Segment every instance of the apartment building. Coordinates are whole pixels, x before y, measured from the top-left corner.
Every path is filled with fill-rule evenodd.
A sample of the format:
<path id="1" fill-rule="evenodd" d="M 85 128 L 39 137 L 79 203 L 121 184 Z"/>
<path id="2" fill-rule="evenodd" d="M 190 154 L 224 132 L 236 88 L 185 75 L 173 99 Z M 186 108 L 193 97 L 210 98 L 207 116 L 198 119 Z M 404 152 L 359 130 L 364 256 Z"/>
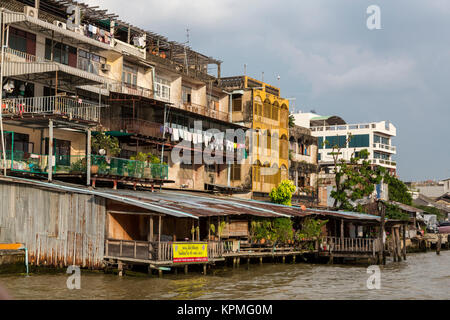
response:
<path id="1" fill-rule="evenodd" d="M 296 124 L 310 128 L 312 135 L 318 138 L 319 152 L 319 164 L 323 170 L 328 172 L 330 167 L 333 166 L 333 159 L 332 152 L 333 146 L 339 146 L 340 150 L 340 154 L 339 159 L 344 159 L 349 161 L 352 155 L 364 149 L 368 150 L 370 154 L 368 159 L 375 165 L 384 167 L 390 172 L 395 174 L 396 170 L 396 162 L 393 158 L 397 151 L 391 139 L 396 136 L 396 127 L 391 123 L 387 121 L 374 122 L 370 123 L 348 124 L 341 118 L 337 116 L 321 116 L 314 113 L 298 113 L 294 115 Z M 351 139 L 348 138 L 351 134 Z"/>
<path id="2" fill-rule="evenodd" d="M 3 81 L 3 104 L 2 108 L 7 154 L 6 168 L 11 171 L 49 176 L 49 180 L 56 177 L 85 176 L 88 182 L 101 180 L 117 182 L 130 180 L 134 183 L 166 184 L 167 187 L 202 190 L 219 187 L 244 189 L 241 180 L 241 172 L 225 161 L 207 164 L 200 158 L 200 163 L 185 160 L 181 163 L 172 162 L 171 152 L 178 146 L 182 154 L 190 154 L 190 158 L 211 146 L 211 138 L 205 139 L 208 130 L 213 129 L 222 134 L 227 129 L 235 129 L 243 127 L 231 121 L 229 96 L 219 85 L 221 61 L 209 57 L 153 32 L 146 31 L 120 19 L 116 15 L 101 9 L 72 1 L 55 1 L 1 0 L 5 51 L 2 63 Z M 112 160 L 99 155 L 100 163 L 91 157 L 90 136 L 100 131 L 119 138 L 121 154 Z M 129 159 L 140 152 L 149 153 L 163 160 L 161 164 L 138 163 Z M 221 145 L 216 141 L 212 153 L 219 159 L 225 159 L 226 148 L 221 138 Z M 231 148 L 234 153 L 239 149 L 245 149 L 245 145 L 235 143 Z M 218 74 L 210 75 L 207 69 L 213 64 Z M 194 121 L 201 121 L 201 130 L 194 126 Z M 99 167 L 94 171 L 87 169 L 92 166 Z"/>
<path id="3" fill-rule="evenodd" d="M 247 136 L 249 148 L 249 158 L 245 165 L 244 172 L 251 172 L 251 189 L 253 198 L 266 198 L 272 189 L 278 185 L 282 179 L 289 179 L 289 142 L 288 138 L 289 134 L 288 124 L 289 120 L 289 101 L 281 97 L 279 88 L 246 76 L 220 78 L 220 86 L 226 90 L 232 97 L 232 121 L 251 130 L 251 134 Z"/>
<path id="4" fill-rule="evenodd" d="M 396 161 L 392 158 L 396 153 L 396 148 L 392 142 L 392 138 L 396 136 L 396 127 L 391 123 L 387 121 L 383 121 L 370 123 L 348 124 L 340 116 L 321 116 L 315 113 L 312 112 L 308 113 L 298 113 L 293 115 L 296 124 L 310 129 L 313 136 L 317 138 L 318 142 L 318 163 L 319 167 L 318 182 L 318 191 L 319 203 L 324 206 L 332 206 L 334 200 L 329 196 L 334 186 L 334 162 L 333 153 L 339 151 L 338 160 L 343 159 L 347 161 L 363 149 L 367 149 L 369 153 L 369 159 L 374 166 L 382 166 L 392 174 L 396 174 Z M 381 184 L 376 186 L 374 194 L 377 198 L 387 199 L 388 190 L 386 184 Z"/>
<path id="5" fill-rule="evenodd" d="M 317 196 L 318 152 L 318 139 L 311 134 L 311 130 L 300 126 L 296 126 L 289 128 L 289 177 L 297 188 L 297 190 L 294 195 L 294 200 L 298 199 L 299 201 L 306 200 L 313 202 L 316 200 Z"/>

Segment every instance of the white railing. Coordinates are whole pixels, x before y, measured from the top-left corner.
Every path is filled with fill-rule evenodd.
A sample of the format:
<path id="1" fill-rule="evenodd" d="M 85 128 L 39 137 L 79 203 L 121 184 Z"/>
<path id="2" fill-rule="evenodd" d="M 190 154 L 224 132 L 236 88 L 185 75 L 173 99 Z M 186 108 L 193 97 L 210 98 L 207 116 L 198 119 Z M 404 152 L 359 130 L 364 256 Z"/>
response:
<path id="1" fill-rule="evenodd" d="M 114 82 L 116 83 L 112 83 L 108 86 L 110 91 L 120 93 L 133 95 L 145 97 L 150 98 L 154 98 L 153 89 L 144 88 L 136 85 L 133 85 L 121 82 Z"/>
<path id="2" fill-rule="evenodd" d="M 374 148 L 382 149 L 395 152 L 396 151 L 396 147 L 394 146 L 378 143 L 374 143 L 373 145 L 373 149 Z"/>
<path id="3" fill-rule="evenodd" d="M 71 119 L 76 119 L 88 121 L 99 122 L 100 120 L 100 111 L 101 107 L 107 107 L 104 105 L 100 106 L 89 102 L 84 102 L 83 100 L 62 96 L 46 96 L 42 97 L 21 98 L 7 99 L 3 99 L 2 110 L 5 116 L 15 116 L 38 115 L 59 115 L 67 117 Z"/>
<path id="4" fill-rule="evenodd" d="M 45 62 L 44 59 L 39 58 L 33 55 L 26 53 L 25 53 L 8 47 L 4 49 L 5 53 L 5 61 L 12 62 Z"/>
<path id="5" fill-rule="evenodd" d="M 372 253 L 373 255 L 380 250 L 379 239 L 373 238 L 350 238 L 330 237 L 326 237 L 325 242 L 331 252 L 362 253 Z"/>

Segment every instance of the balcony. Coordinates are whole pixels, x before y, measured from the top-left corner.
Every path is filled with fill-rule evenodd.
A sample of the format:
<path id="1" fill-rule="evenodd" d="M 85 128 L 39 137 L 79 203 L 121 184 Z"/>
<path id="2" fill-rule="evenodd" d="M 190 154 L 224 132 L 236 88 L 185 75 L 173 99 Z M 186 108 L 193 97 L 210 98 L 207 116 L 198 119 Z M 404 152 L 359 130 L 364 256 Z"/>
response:
<path id="1" fill-rule="evenodd" d="M 133 118 L 114 118 L 111 120 L 110 129 L 113 130 L 124 131 L 128 133 L 136 134 L 144 136 L 157 138 L 162 139 L 163 135 L 161 129 L 162 125 L 161 124 L 141 119 Z"/>
<path id="2" fill-rule="evenodd" d="M 142 49 L 135 46 L 119 40 L 115 39 L 111 39 L 112 46 L 118 51 L 122 53 L 134 56 L 143 59 L 147 58 L 146 57 L 146 53 L 145 49 Z"/>
<path id="3" fill-rule="evenodd" d="M 153 90 L 135 85 L 130 84 L 121 82 L 116 82 L 109 85 L 109 90 L 112 92 L 130 95 L 139 96 L 147 98 L 152 99 L 155 97 Z"/>
<path id="4" fill-rule="evenodd" d="M 69 120 L 75 120 L 98 123 L 100 122 L 100 109 L 105 106 L 83 101 L 84 100 L 63 96 L 45 96 L 43 97 L 20 98 L 8 99 L 3 99 L 2 111 L 4 117 L 18 118 L 33 117 L 38 115 L 43 116 L 56 116 L 68 119 Z"/>
<path id="5" fill-rule="evenodd" d="M 387 151 L 392 153 L 396 153 L 396 147 L 394 146 L 378 143 L 374 143 L 373 146 L 374 149 L 380 149 L 384 151 Z"/>
<path id="6" fill-rule="evenodd" d="M 38 79 L 42 80 L 42 74 L 47 74 L 44 80 L 51 79 L 55 79 L 54 71 L 55 72 L 59 71 L 68 75 L 67 77 L 67 82 L 74 83 L 78 81 L 79 83 L 84 85 L 95 84 L 105 84 L 109 82 L 106 78 L 93 73 L 88 72 L 84 70 L 39 57 L 32 55 L 10 48 L 5 48 L 4 73 L 4 77 L 17 76 L 25 76 L 29 80 L 30 75 L 41 74 Z M 63 80 L 60 74 L 60 82 Z"/>
<path id="7" fill-rule="evenodd" d="M 396 168 L 396 163 L 395 161 L 380 159 L 373 159 L 370 161 L 374 164 L 377 164 L 388 167 L 395 168 Z"/>
<path id="8" fill-rule="evenodd" d="M 201 115 L 219 120 L 228 122 L 229 120 L 229 113 L 227 112 L 223 112 L 209 108 L 206 107 L 198 104 L 192 103 L 186 103 L 182 102 L 175 106 L 180 109 Z"/>
<path id="9" fill-rule="evenodd" d="M 168 176 L 168 165 L 162 164 L 157 164 L 134 160 L 124 159 L 94 155 L 91 155 L 91 174 L 93 178 L 98 178 L 107 177 L 111 179 L 122 179 L 127 178 L 130 180 L 167 180 Z M 6 153 L 6 168 L 12 172 L 16 172 L 43 175 L 48 175 L 49 168 L 48 163 L 48 155 L 45 155 L 8 150 Z M 53 155 L 53 167 L 52 172 L 53 176 L 75 176 L 86 175 L 87 167 L 86 155 Z M 0 161 L 0 168 L 3 169 L 3 161 Z M 0 159 L 4 159 L 1 155 Z"/>

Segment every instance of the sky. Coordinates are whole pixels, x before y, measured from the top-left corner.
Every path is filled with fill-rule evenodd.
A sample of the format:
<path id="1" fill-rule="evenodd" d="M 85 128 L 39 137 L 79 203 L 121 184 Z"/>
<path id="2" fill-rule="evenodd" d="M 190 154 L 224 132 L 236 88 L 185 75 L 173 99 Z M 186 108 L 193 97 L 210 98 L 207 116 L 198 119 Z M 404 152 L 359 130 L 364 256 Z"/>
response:
<path id="1" fill-rule="evenodd" d="M 295 99 L 291 104 L 291 110 L 307 112 L 313 110 L 322 115 L 339 115 L 348 123 L 361 123 L 388 120 L 397 127 L 397 136 L 391 143 L 397 147 L 397 170 L 401 179 L 407 181 L 450 178 L 450 38 L 447 33 L 450 28 L 450 0 L 369 0 L 277 0 L 167 0 L 163 2 L 151 0 L 84 0 L 88 4 L 97 5 L 119 15 L 121 19 L 141 28 L 161 34 L 174 41 L 185 42 L 187 27 L 190 35 L 190 45 L 195 51 L 222 60 L 222 76 L 242 75 L 246 63 L 248 76 L 261 80 L 264 72 L 264 81 L 280 87 L 282 96 Z M 380 7 L 381 29 L 369 30 L 366 23 L 369 16 L 366 9 L 372 4 Z"/>

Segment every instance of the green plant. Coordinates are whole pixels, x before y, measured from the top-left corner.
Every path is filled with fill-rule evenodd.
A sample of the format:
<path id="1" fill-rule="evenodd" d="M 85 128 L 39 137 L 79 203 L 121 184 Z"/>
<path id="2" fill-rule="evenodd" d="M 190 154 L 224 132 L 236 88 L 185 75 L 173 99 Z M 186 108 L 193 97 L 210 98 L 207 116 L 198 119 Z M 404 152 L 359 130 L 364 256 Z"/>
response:
<path id="1" fill-rule="evenodd" d="M 70 171 L 75 173 L 79 173 L 84 172 L 87 170 L 86 159 L 80 159 L 77 161 L 72 163 Z"/>
<path id="2" fill-rule="evenodd" d="M 412 196 L 409 191 L 406 185 L 400 180 L 397 177 L 387 174 L 384 176 L 384 180 L 388 185 L 388 190 L 389 200 L 399 202 L 407 205 L 411 205 L 412 203 Z"/>
<path id="3" fill-rule="evenodd" d="M 277 241 L 281 241 L 279 242 L 285 243 L 289 240 L 293 240 L 294 231 L 293 228 L 293 223 L 291 219 L 289 218 L 277 218 L 273 220 L 272 225 L 272 240 Z"/>
<path id="4" fill-rule="evenodd" d="M 210 224 L 210 232 L 213 234 L 215 234 L 215 225 L 214 224 Z"/>
<path id="5" fill-rule="evenodd" d="M 96 134 L 92 139 L 91 143 L 92 151 L 98 154 L 99 150 L 102 149 L 106 150 L 106 151 L 108 155 L 113 157 L 119 154 L 120 152 L 119 142 L 117 138 L 107 135 L 103 132 Z"/>
<path id="6" fill-rule="evenodd" d="M 322 237 L 322 228 L 328 221 L 329 220 L 324 220 L 309 218 L 307 218 L 303 221 L 301 229 L 296 234 L 296 240 L 308 239 L 309 240 L 316 240 Z"/>
<path id="7" fill-rule="evenodd" d="M 218 236 L 221 237 L 223 231 L 226 226 L 226 222 L 224 221 L 222 221 L 218 226 Z"/>
<path id="8" fill-rule="evenodd" d="M 270 220 L 266 219 L 256 219 L 258 220 L 253 220 L 251 223 L 251 231 L 252 239 L 259 241 L 259 240 L 266 239 L 272 239 L 271 234 L 272 236 L 272 224 Z"/>
<path id="9" fill-rule="evenodd" d="M 296 187 L 295 186 L 293 182 L 289 180 L 283 180 L 277 187 L 272 189 L 269 196 L 270 196 L 272 202 L 275 203 L 291 206 L 292 193 L 295 192 Z"/>
<path id="10" fill-rule="evenodd" d="M 410 217 L 409 214 L 404 212 L 396 205 L 388 203 L 384 203 L 384 204 L 386 207 L 386 218 L 390 219 L 399 220 L 408 221 Z"/>

